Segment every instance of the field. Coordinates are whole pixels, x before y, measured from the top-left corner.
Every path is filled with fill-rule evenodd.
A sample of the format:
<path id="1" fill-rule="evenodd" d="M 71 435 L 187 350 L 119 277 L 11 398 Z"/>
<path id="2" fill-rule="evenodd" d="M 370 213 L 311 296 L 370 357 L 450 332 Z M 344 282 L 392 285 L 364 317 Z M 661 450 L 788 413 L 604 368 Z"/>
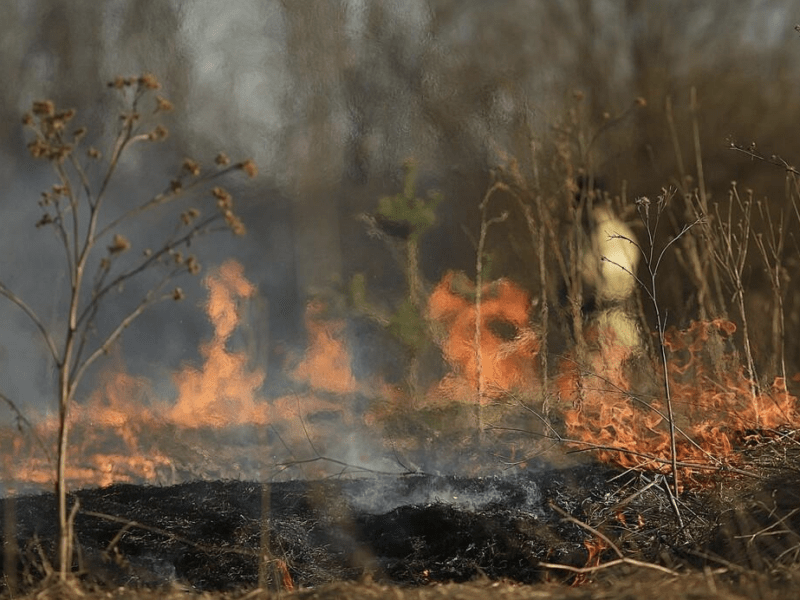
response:
<path id="1" fill-rule="evenodd" d="M 243 3 L 222 15 L 205 2 L 170 5 L 134 0 L 120 11 L 100 3 L 35 0 L 0 23 L 5 89 L 0 211 L 0 425 L 0 526 L 3 598 L 642 598 L 784 598 L 800 585 L 800 245 L 800 138 L 790 129 L 800 120 L 800 42 L 789 2 L 770 0 L 735 9 L 722 0 L 695 5 L 638 2 L 480 3 L 427 0 L 414 3 Z"/>

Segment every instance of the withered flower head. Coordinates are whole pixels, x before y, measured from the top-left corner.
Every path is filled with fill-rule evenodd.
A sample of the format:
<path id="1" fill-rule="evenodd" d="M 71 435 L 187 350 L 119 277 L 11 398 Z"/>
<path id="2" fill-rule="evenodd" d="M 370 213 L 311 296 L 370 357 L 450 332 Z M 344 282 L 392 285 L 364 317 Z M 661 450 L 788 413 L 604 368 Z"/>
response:
<path id="1" fill-rule="evenodd" d="M 40 219 L 36 224 L 37 229 L 38 228 L 47 225 L 54 222 L 53 218 L 52 217 L 49 213 L 44 213 Z"/>
<path id="2" fill-rule="evenodd" d="M 195 275 L 199 273 L 201 269 L 200 264 L 197 259 L 194 255 L 190 255 L 187 259 L 186 263 L 187 269 L 190 274 Z"/>
<path id="3" fill-rule="evenodd" d="M 183 264 L 184 260 L 184 258 L 182 252 L 178 251 L 173 251 L 173 257 L 175 264 L 179 265 Z"/>
<path id="4" fill-rule="evenodd" d="M 127 84 L 126 79 L 121 76 L 116 76 L 115 79 L 107 84 L 109 88 L 121 89 Z"/>
<path id="5" fill-rule="evenodd" d="M 28 112 L 23 115 L 22 120 L 22 124 L 26 126 L 30 126 L 33 124 L 34 120 L 32 113 Z"/>
<path id="6" fill-rule="evenodd" d="M 182 168 L 189 173 L 194 176 L 199 176 L 200 172 L 200 165 L 195 161 L 189 158 L 185 158 L 183 163 Z"/>
<path id="7" fill-rule="evenodd" d="M 249 159 L 237 165 L 242 170 L 251 178 L 255 178 L 258 174 L 258 170 L 256 165 L 254 161 Z"/>
<path id="8" fill-rule="evenodd" d="M 190 208 L 182 213 L 180 217 L 184 225 L 189 225 L 193 220 L 197 218 L 200 214 L 198 210 L 194 208 Z"/>
<path id="9" fill-rule="evenodd" d="M 86 127 L 82 127 L 73 132 L 73 136 L 76 142 L 80 140 L 85 136 L 87 132 L 87 128 Z"/>
<path id="10" fill-rule="evenodd" d="M 139 77 L 138 82 L 141 87 L 152 90 L 156 89 L 160 89 L 160 84 L 157 79 L 153 74 L 149 73 L 144 73 Z"/>
<path id="11" fill-rule="evenodd" d="M 219 166 L 224 167 L 222 166 L 227 166 L 230 162 L 229 158 L 224 152 L 220 152 L 215 158 L 215 163 Z"/>
<path id="12" fill-rule="evenodd" d="M 27 146 L 30 153 L 33 158 L 40 158 L 48 156 L 50 151 L 50 146 L 41 139 L 37 139 L 29 143 Z"/>
<path id="13" fill-rule="evenodd" d="M 87 154 L 90 158 L 95 159 L 100 159 L 102 155 L 101 154 L 96 148 L 92 147 L 91 147 L 87 150 Z"/>
<path id="14" fill-rule="evenodd" d="M 245 227 L 242 221 L 231 211 L 225 211 L 224 214 L 225 220 L 227 224 L 233 233 L 238 236 L 242 236 L 245 235 L 246 231 Z"/>
<path id="15" fill-rule="evenodd" d="M 133 111 L 129 113 L 121 113 L 120 118 L 127 126 L 133 125 L 137 121 L 138 121 L 140 117 L 139 113 Z"/>
<path id="16" fill-rule="evenodd" d="M 217 206 L 222 210 L 231 210 L 233 203 L 233 199 L 231 195 L 224 189 L 220 187 L 214 187 L 211 191 L 213 196 L 217 199 Z"/>
<path id="17" fill-rule="evenodd" d="M 168 130 L 162 125 L 157 125 L 148 135 L 148 139 L 151 141 L 161 141 L 167 138 L 168 134 Z"/>
<path id="18" fill-rule="evenodd" d="M 178 301 L 182 300 L 186 297 L 183 291 L 180 287 L 176 287 L 172 292 L 172 296 L 173 300 Z"/>
<path id="19" fill-rule="evenodd" d="M 156 108 L 154 112 L 168 112 L 173 110 L 173 105 L 170 101 L 159 95 L 160 96 L 156 96 Z"/>
<path id="20" fill-rule="evenodd" d="M 647 106 L 647 102 L 645 98 L 640 96 L 635 98 L 634 102 L 637 106 L 641 107 L 645 107 Z"/>
<path id="21" fill-rule="evenodd" d="M 182 191 L 182 185 L 181 181 L 177 179 L 174 179 L 170 181 L 170 190 L 172 193 L 176 193 L 176 194 Z"/>
<path id="22" fill-rule="evenodd" d="M 108 248 L 109 254 L 118 254 L 126 251 L 131 248 L 131 243 L 127 238 L 120 234 L 115 234 L 113 238 L 112 243 Z"/>
<path id="23" fill-rule="evenodd" d="M 73 148 L 72 144 L 65 144 L 53 147 L 52 146 L 48 158 L 61 162 L 69 156 L 72 152 Z"/>
<path id="24" fill-rule="evenodd" d="M 45 100 L 43 101 L 34 101 L 32 105 L 32 111 L 34 115 L 41 116 L 53 116 L 55 112 L 55 105 L 53 101 L 49 100 Z"/>

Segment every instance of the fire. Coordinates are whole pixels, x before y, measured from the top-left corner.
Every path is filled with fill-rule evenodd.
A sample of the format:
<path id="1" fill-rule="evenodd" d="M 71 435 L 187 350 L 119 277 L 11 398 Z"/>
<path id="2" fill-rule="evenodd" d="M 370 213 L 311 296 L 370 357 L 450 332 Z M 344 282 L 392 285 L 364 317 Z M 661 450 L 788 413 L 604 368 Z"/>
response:
<path id="1" fill-rule="evenodd" d="M 353 393 L 357 388 L 356 381 L 351 369 L 351 358 L 343 339 L 345 325 L 343 320 L 325 318 L 326 304 L 319 300 L 312 300 L 307 305 L 305 323 L 309 338 L 309 347 L 303 359 L 292 372 L 293 378 L 300 382 L 305 382 L 313 388 L 341 394 Z"/>
<path id="2" fill-rule="evenodd" d="M 784 380 L 777 379 L 767 389 L 755 387 L 735 358 L 729 338 L 737 328 L 730 321 L 717 320 L 708 322 L 695 322 L 685 331 L 669 330 L 665 343 L 669 352 L 668 371 L 677 435 L 677 460 L 684 463 L 685 474 L 693 478 L 706 467 L 735 462 L 734 447 L 742 442 L 748 433 L 764 433 L 800 424 L 796 398 L 787 392 Z M 670 443 L 666 404 L 662 396 L 648 397 L 635 392 L 625 368 L 629 350 L 623 345 L 610 344 L 591 356 L 588 365 L 564 364 L 556 384 L 562 399 L 573 404 L 563 412 L 569 437 L 597 448 L 601 459 L 632 468 L 666 470 L 670 462 Z"/>
<path id="3" fill-rule="evenodd" d="M 249 370 L 246 353 L 233 353 L 227 348 L 228 340 L 239 323 L 238 300 L 252 297 L 256 290 L 255 286 L 244 277 L 242 265 L 234 261 L 228 261 L 222 265 L 218 271 L 206 277 L 204 283 L 210 292 L 206 307 L 207 313 L 214 327 L 214 338 L 200 348 L 205 361 L 199 370 L 188 365 L 174 377 L 178 393 L 177 402 L 168 415 L 169 420 L 178 425 L 189 427 L 211 426 L 218 427 L 233 424 L 263 424 L 269 421 L 264 403 L 257 392 L 265 380 L 265 373 L 260 370 Z"/>
<path id="4" fill-rule="evenodd" d="M 99 384 L 84 402 L 75 403 L 70 414 L 72 441 L 67 477 L 71 485 L 106 485 L 116 482 L 146 482 L 173 483 L 179 480 L 176 470 L 202 474 L 206 469 L 215 474 L 224 462 L 228 477 L 237 473 L 240 461 L 264 472 L 273 467 L 274 452 L 259 450 L 264 459 L 247 457 L 237 433 L 229 437 L 236 442 L 229 450 L 226 432 L 241 426 L 256 426 L 254 444 L 269 442 L 268 431 L 280 431 L 280 442 L 306 442 L 313 433 L 308 417 L 319 414 L 338 414 L 345 421 L 351 421 L 350 406 L 338 396 L 355 391 L 358 385 L 351 371 L 349 353 L 343 338 L 344 321 L 325 319 L 325 306 L 319 302 L 309 303 L 306 316 L 308 339 L 306 351 L 290 373 L 304 391 L 270 400 L 259 394 L 265 380 L 264 370 L 250 367 L 247 352 L 230 349 L 232 335 L 241 325 L 241 304 L 256 293 L 256 287 L 245 277 L 242 265 L 230 260 L 204 278 L 208 294 L 205 309 L 214 331 L 212 338 L 200 346 L 201 365 L 185 364 L 173 377 L 177 393 L 174 403 L 154 396 L 150 380 L 128 374 L 118 348 L 110 365 L 100 376 Z M 1 430 L 0 442 L 15 462 L 6 480 L 46 486 L 52 484 L 54 473 L 54 442 L 59 424 L 56 417 L 35 420 L 33 434 L 26 436 L 10 430 Z M 209 435 L 221 446 L 209 452 Z M 186 464 L 193 459 L 198 465 Z"/>
<path id="5" fill-rule="evenodd" d="M 474 397 L 479 385 L 478 362 L 480 358 L 487 396 L 494 397 L 514 389 L 533 389 L 538 386 L 534 360 L 539 348 L 538 336 L 530 329 L 528 313 L 531 304 L 528 294 L 510 281 L 503 279 L 484 285 L 482 291 L 480 333 L 480 352 L 476 351 L 475 342 L 477 311 L 475 300 L 475 285 L 463 275 L 447 273 L 430 296 L 428 308 L 430 319 L 444 326 L 446 330 L 441 345 L 444 357 L 453 370 L 438 386 L 437 392 L 451 398 Z M 507 329 L 506 336 L 498 330 Z"/>
<path id="6" fill-rule="evenodd" d="M 184 366 L 173 377 L 177 393 L 175 401 L 155 398 L 149 380 L 127 374 L 121 355 L 116 355 L 87 401 L 76 403 L 71 412 L 72 444 L 68 477 L 71 485 L 102 485 L 124 481 L 172 483 L 185 476 L 263 473 L 274 468 L 277 456 L 301 444 L 317 453 L 345 427 L 350 432 L 375 430 L 392 411 L 407 410 L 409 398 L 379 382 L 359 382 L 352 371 L 344 319 L 332 318 L 323 301 L 308 302 L 305 319 L 308 341 L 303 355 L 285 367 L 298 390 L 278 397 L 263 397 L 264 370 L 251 367 L 246 352 L 233 350 L 231 340 L 241 321 L 241 305 L 257 292 L 239 264 L 231 260 L 203 280 L 209 294 L 205 308 L 215 333 L 200 349 L 202 364 Z M 677 458 L 689 480 L 699 481 L 701 470 L 737 461 L 734 448 L 753 436 L 800 424 L 797 401 L 780 378 L 764 389 L 755 387 L 739 363 L 731 341 L 736 327 L 728 321 L 694 322 L 686 331 L 671 329 L 666 337 L 669 381 L 677 435 Z M 536 357 L 541 344 L 529 321 L 530 295 L 513 283 L 503 279 L 483 285 L 480 309 L 480 348 L 476 350 L 476 286 L 463 275 L 448 272 L 428 298 L 426 319 L 451 371 L 429 389 L 427 402 L 488 402 L 514 390 L 535 396 L 541 389 Z M 631 360 L 639 351 L 629 338 L 619 339 L 619 319 L 609 318 L 586 328 L 588 351 L 562 359 L 551 388 L 560 398 L 567 438 L 581 447 L 594 448 L 599 458 L 629 468 L 665 471 L 670 468 L 671 448 L 664 392 L 656 385 L 646 394 L 639 391 Z M 25 437 L 9 429 L 0 430 L 3 455 L 15 457 L 9 481 L 52 484 L 57 419 L 52 417 L 36 421 L 34 435 Z M 239 432 L 243 426 L 252 438 L 253 457 L 246 455 Z M 383 401 L 366 406 L 364 398 L 379 398 Z M 652 369 L 653 381 L 660 379 L 657 367 L 638 367 Z M 195 462 L 206 460 L 207 468 L 195 468 Z"/>

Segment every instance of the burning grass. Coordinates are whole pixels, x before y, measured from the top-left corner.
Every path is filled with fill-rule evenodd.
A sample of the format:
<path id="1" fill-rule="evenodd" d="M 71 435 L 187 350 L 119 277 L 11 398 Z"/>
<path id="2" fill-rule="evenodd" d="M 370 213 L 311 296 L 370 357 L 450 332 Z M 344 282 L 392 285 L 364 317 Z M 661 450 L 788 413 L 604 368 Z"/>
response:
<path id="1" fill-rule="evenodd" d="M 760 387 L 747 376 L 735 356 L 730 338 L 737 328 L 730 321 L 717 320 L 708 322 L 694 322 L 686 331 L 670 330 L 665 339 L 670 353 L 669 378 L 675 414 L 675 425 L 678 432 L 677 457 L 684 475 L 691 481 L 698 484 L 709 471 L 741 465 L 741 454 L 735 450 L 764 438 L 778 438 L 800 425 L 796 397 L 789 393 L 782 379 L 776 379 L 771 386 Z M 565 362 L 566 368 L 556 381 L 563 401 L 570 403 L 564 413 L 568 436 L 597 449 L 598 458 L 629 468 L 667 472 L 670 467 L 670 441 L 665 406 L 662 399 L 638 393 L 631 382 L 628 347 L 601 345 L 588 368 L 581 368 L 574 362 Z"/>

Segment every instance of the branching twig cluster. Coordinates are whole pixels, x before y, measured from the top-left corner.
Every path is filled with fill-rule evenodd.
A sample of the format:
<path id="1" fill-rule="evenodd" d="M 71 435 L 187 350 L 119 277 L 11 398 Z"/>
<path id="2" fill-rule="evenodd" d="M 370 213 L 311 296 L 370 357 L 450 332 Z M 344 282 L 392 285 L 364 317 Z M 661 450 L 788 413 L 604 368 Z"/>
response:
<path id="1" fill-rule="evenodd" d="M 69 279 L 68 301 L 57 330 L 50 329 L 29 304 L 0 280 L 0 293 L 25 313 L 42 336 L 58 375 L 59 424 L 56 475 L 60 524 L 59 563 L 61 580 L 65 580 L 73 562 L 67 502 L 67 457 L 70 407 L 87 370 L 117 342 L 125 331 L 144 311 L 163 300 L 181 300 L 185 295 L 179 286 L 167 291 L 168 284 L 184 273 L 196 275 L 201 267 L 196 255 L 184 253 L 200 237 L 226 229 L 238 235 L 244 234 L 244 225 L 235 212 L 231 193 L 212 183 L 238 170 L 254 178 L 258 172 L 252 160 L 232 164 L 225 154 L 217 155 L 215 170 L 202 174 L 200 163 L 185 158 L 177 176 L 161 192 L 124 210 L 121 203 L 110 195 L 110 185 L 124 156 L 135 144 L 162 142 L 169 132 L 157 119 L 174 108 L 167 99 L 155 93 L 161 86 L 152 74 L 117 79 L 108 84 L 119 96 L 123 108 L 107 160 L 95 146 L 86 147 L 87 127 L 69 130 L 77 111 L 58 109 L 52 100 L 36 101 L 22 121 L 34 138 L 27 146 L 33 158 L 50 162 L 57 182 L 40 199 L 41 216 L 35 227 L 52 229 L 61 245 Z M 172 229 L 156 249 L 143 249 L 138 258 L 122 259 L 134 246 L 122 231 L 136 222 L 139 216 L 192 197 L 203 188 L 209 190 L 215 205 L 207 209 L 187 205 L 179 214 Z M 105 331 L 100 328 L 101 308 L 114 301 L 115 293 L 130 281 L 158 267 L 162 270 L 158 279 L 141 297 L 138 303 Z M 99 170 L 101 174 L 97 182 L 90 174 Z"/>

